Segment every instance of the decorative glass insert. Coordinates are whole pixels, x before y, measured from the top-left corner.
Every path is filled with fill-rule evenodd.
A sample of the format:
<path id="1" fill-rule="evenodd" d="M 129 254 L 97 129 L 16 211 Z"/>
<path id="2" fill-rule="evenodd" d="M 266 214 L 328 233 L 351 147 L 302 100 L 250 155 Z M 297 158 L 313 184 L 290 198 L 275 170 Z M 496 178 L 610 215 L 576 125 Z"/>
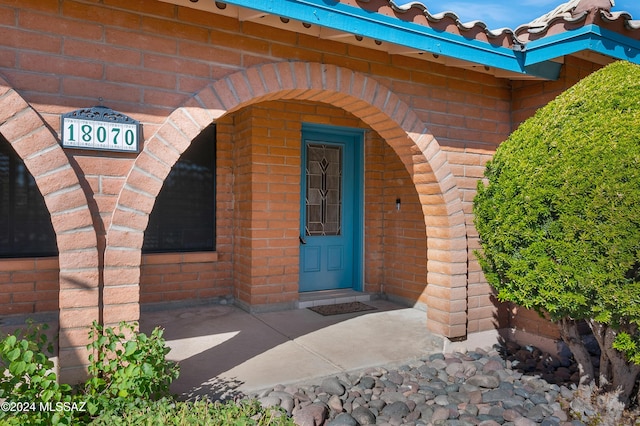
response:
<path id="1" fill-rule="evenodd" d="M 306 213 L 305 232 L 307 236 L 332 236 L 341 235 L 342 197 L 342 147 L 322 144 L 307 144 L 306 150 Z"/>

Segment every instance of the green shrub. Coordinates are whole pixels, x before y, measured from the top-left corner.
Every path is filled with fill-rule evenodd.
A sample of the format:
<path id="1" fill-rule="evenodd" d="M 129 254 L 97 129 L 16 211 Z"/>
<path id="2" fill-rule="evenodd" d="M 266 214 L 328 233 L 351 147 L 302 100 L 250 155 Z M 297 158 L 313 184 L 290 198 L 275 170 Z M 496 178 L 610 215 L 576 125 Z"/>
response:
<path id="1" fill-rule="evenodd" d="M 547 314 L 560 325 L 561 334 L 583 369 L 583 380 L 595 379 L 593 366 L 578 334 L 576 321 L 585 319 L 591 328 L 603 353 L 600 368 L 601 377 L 624 389 L 622 397 L 628 399 L 640 370 L 640 343 L 638 329 L 640 322 L 640 66 L 618 61 L 587 77 L 543 108 L 523 124 L 500 146 L 484 172 L 489 184 L 479 183 L 474 205 L 475 224 L 480 236 L 482 251 L 478 257 L 488 282 L 497 289 L 498 298 Z"/>
<path id="2" fill-rule="evenodd" d="M 19 331 L 0 340 L 0 402 L 8 403 L 0 413 L 0 426 L 62 425 L 80 425 L 84 424 L 117 426 L 134 425 L 220 425 L 290 426 L 294 424 L 281 410 L 263 409 L 256 400 L 223 403 L 204 400 L 195 402 L 177 402 L 170 396 L 169 387 L 172 381 L 178 377 L 179 370 L 177 364 L 165 358 L 170 349 L 165 345 L 162 329 L 157 328 L 148 336 L 135 330 L 136 324 L 121 323 L 117 328 L 105 327 L 94 323 L 89 333 L 91 342 L 87 347 L 90 351 L 88 372 L 90 376 L 85 384 L 74 389 L 66 384 L 59 384 L 53 371 L 54 365 L 45 353 L 53 354 L 53 348 L 43 331 L 47 326 L 37 327 L 29 326 L 26 332 Z M 57 403 L 63 403 L 72 408 L 68 410 L 55 409 Z"/>
<path id="3" fill-rule="evenodd" d="M 204 400 L 193 402 L 177 402 L 171 399 L 162 399 L 154 402 L 143 403 L 122 413 L 116 413 L 109 411 L 101 413 L 91 424 L 95 426 L 121 426 L 154 425 L 183 426 L 189 425 L 210 426 L 254 425 L 259 426 L 291 426 L 295 424 L 281 411 L 261 408 L 257 400 L 221 403 Z"/>
<path id="4" fill-rule="evenodd" d="M 116 405 L 121 409 L 136 405 L 139 400 L 155 400 L 169 395 L 169 387 L 172 381 L 178 377 L 179 369 L 176 363 L 166 359 L 166 355 L 170 350 L 165 344 L 162 328 L 155 328 L 150 336 L 136 331 L 137 324 L 120 323 L 117 328 L 105 327 L 94 322 L 89 334 L 92 342 L 86 347 L 90 350 L 88 371 L 90 376 L 83 389 L 87 404 L 88 412 L 93 415 Z"/>
<path id="5" fill-rule="evenodd" d="M 91 342 L 87 347 L 90 351 L 88 372 L 90 376 L 85 384 L 74 389 L 69 384 L 59 384 L 54 370 L 54 365 L 45 352 L 53 353 L 52 345 L 43 332 L 46 326 L 38 327 L 29 326 L 26 332 L 19 331 L 4 338 L 0 343 L 0 398 L 4 402 L 3 409 L 0 413 L 0 423 L 10 425 L 49 425 L 86 424 L 96 415 L 103 411 L 118 413 L 169 395 L 169 385 L 178 376 L 179 370 L 176 363 L 166 360 L 166 355 L 170 349 L 165 346 L 162 329 L 156 328 L 149 336 L 136 331 L 136 324 L 121 323 L 118 327 L 104 327 L 94 322 L 89 334 Z"/>
<path id="6" fill-rule="evenodd" d="M 20 330 L 0 340 L 0 400 L 4 401 L 0 416 L 0 423 L 17 425 L 40 424 L 46 425 L 71 424 L 72 413 L 47 409 L 49 405 L 59 402 L 72 402 L 73 398 L 71 385 L 57 383 L 57 376 L 53 371 L 54 365 L 45 352 L 53 355 L 53 347 L 44 332 L 47 328 L 46 324 L 38 327 L 30 323 L 25 332 Z"/>

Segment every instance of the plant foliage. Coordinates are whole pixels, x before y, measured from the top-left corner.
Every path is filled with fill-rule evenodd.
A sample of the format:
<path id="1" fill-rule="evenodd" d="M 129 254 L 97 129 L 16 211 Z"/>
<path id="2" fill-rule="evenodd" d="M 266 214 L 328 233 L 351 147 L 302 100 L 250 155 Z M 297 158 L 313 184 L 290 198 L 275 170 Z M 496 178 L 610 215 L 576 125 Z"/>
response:
<path id="1" fill-rule="evenodd" d="M 67 384 L 59 384 L 54 369 L 54 365 L 45 352 L 53 355 L 53 347 L 44 332 L 46 325 L 37 327 L 30 324 L 25 333 L 19 330 L 0 341 L 0 400 L 3 409 L 0 413 L 0 425 L 54 425 L 87 424 L 102 411 L 119 414 L 143 404 L 169 395 L 169 385 L 178 375 L 179 370 L 176 364 L 165 358 L 170 349 L 165 344 L 161 329 L 157 328 L 148 336 L 136 330 L 137 324 L 122 323 L 117 327 L 104 327 L 94 322 L 89 334 L 91 342 L 86 348 L 90 350 L 88 371 L 90 376 L 84 385 L 73 388 Z"/>
<path id="2" fill-rule="evenodd" d="M 82 385 L 72 389 L 71 385 L 58 383 L 53 363 L 46 354 L 53 355 L 53 346 L 45 335 L 46 325 L 36 327 L 30 324 L 25 332 L 19 330 L 0 341 L 0 426 L 59 425 L 172 425 L 176 426 L 189 425 L 217 426 L 238 425 L 273 426 L 292 426 L 293 422 L 281 410 L 262 408 L 256 400 L 231 401 L 224 403 L 204 400 L 193 402 L 176 401 L 169 391 L 169 386 L 179 373 L 178 365 L 165 357 L 170 349 L 166 346 L 162 329 L 156 328 L 149 336 L 136 330 L 138 324 L 121 322 L 117 327 L 105 327 L 95 322 L 89 331 L 89 379 Z"/>
<path id="3" fill-rule="evenodd" d="M 87 400 L 87 408 L 91 416 L 117 403 L 125 408 L 140 399 L 153 400 L 168 396 L 170 383 L 179 376 L 179 370 L 176 363 L 165 359 L 171 348 L 166 347 L 163 337 L 163 330 L 159 328 L 154 329 L 150 336 L 136 331 L 137 325 L 121 322 L 117 328 L 101 326 L 95 321 L 89 333 L 91 342 L 86 348 L 90 350 L 88 371 L 90 376 L 83 390 Z"/>
<path id="4" fill-rule="evenodd" d="M 540 110 L 516 130 L 498 149 L 494 157 L 487 165 L 485 175 L 488 185 L 480 181 L 474 203 L 475 224 L 480 236 L 482 252 L 477 254 L 487 280 L 497 291 L 499 298 L 549 315 L 552 320 L 588 320 L 612 328 L 616 337 L 613 346 L 624 352 L 629 361 L 640 363 L 640 343 L 637 328 L 640 323 L 640 66 L 625 62 L 616 62 L 587 77 Z"/>
<path id="5" fill-rule="evenodd" d="M 53 345 L 49 342 L 45 333 L 47 325 L 35 326 L 31 322 L 25 332 L 19 330 L 15 333 L 7 336 L 0 341 L 0 400 L 10 403 L 0 411 L 0 423 L 20 425 L 33 424 L 44 424 L 61 425 L 71 424 L 71 417 L 68 413 L 51 410 L 42 410 L 40 404 L 59 402 L 71 402 L 73 398 L 70 385 L 64 384 L 59 384 L 54 369 L 54 363 L 48 358 L 47 353 L 53 354 Z"/>
<path id="6" fill-rule="evenodd" d="M 216 401 L 201 400 L 193 402 L 176 402 L 166 397 L 160 400 L 141 404 L 123 413 L 115 413 L 111 411 L 106 411 L 100 414 L 91 424 L 95 426 L 110 426 L 157 425 L 185 426 L 189 425 L 210 426 L 243 426 L 247 425 L 262 426 L 293 426 L 294 422 L 281 411 L 274 409 L 263 409 L 256 400 L 245 400 L 236 402 L 230 401 L 224 403 Z"/>

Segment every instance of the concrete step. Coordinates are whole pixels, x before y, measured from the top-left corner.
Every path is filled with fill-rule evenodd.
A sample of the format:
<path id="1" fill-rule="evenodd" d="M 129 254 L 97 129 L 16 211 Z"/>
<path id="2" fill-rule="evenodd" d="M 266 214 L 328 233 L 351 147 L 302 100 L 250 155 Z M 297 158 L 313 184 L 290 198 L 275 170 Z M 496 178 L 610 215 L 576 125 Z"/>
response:
<path id="1" fill-rule="evenodd" d="M 350 289 L 339 289 L 335 290 L 328 290 L 312 292 L 306 292 L 300 293 L 298 302 L 296 304 L 296 309 L 304 309 L 310 307 L 337 304 L 360 301 L 358 302 L 366 302 L 372 300 L 373 296 L 369 293 L 358 292 Z"/>

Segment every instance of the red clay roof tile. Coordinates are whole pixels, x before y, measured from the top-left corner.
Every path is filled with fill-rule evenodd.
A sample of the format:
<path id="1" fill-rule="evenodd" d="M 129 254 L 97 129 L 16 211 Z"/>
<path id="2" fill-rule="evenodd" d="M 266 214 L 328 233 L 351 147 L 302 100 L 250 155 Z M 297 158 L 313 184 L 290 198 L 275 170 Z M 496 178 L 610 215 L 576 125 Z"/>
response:
<path id="1" fill-rule="evenodd" d="M 395 0 L 341 0 L 346 3 L 356 2 L 359 6 L 365 9 L 388 15 L 392 12 L 398 19 L 421 24 L 440 31 L 445 31 L 469 38 L 488 42 L 494 45 L 507 46 L 527 42 L 592 24 L 617 32 L 634 39 L 640 39 L 640 20 L 634 20 L 628 12 L 611 12 L 613 0 L 572 0 L 562 4 L 548 13 L 528 23 L 521 25 L 514 30 L 507 28 L 489 29 L 485 23 L 481 21 L 462 22 L 455 12 L 430 13 L 425 3 L 429 0 L 415 1 L 399 5 Z"/>

